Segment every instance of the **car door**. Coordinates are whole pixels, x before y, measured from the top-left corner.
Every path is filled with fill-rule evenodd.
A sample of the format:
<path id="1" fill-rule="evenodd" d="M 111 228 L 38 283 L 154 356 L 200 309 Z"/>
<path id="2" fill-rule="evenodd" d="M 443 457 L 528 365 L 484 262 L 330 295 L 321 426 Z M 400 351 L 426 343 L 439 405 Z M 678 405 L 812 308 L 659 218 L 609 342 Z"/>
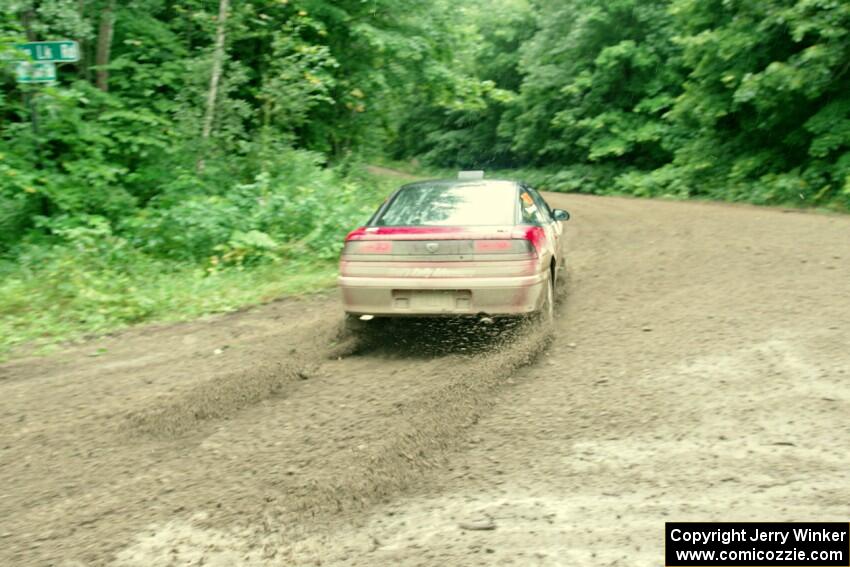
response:
<path id="1" fill-rule="evenodd" d="M 539 226 L 543 229 L 545 236 L 544 258 L 548 264 L 549 258 L 553 257 L 558 258 L 559 252 L 557 246 L 558 240 L 558 236 L 548 208 L 545 203 L 541 203 L 539 195 L 535 198 L 529 187 L 525 186 L 521 186 L 519 195 L 520 199 L 520 210 L 522 222 L 528 224 L 533 224 Z"/>
<path id="2" fill-rule="evenodd" d="M 556 262 L 560 265 L 564 256 L 563 243 L 563 227 L 562 223 L 555 220 L 551 209 L 541 195 L 536 190 L 529 186 L 525 186 L 525 188 L 542 214 L 545 225 L 549 227 L 549 231 L 547 232 L 547 236 L 552 238 L 553 245 Z"/>

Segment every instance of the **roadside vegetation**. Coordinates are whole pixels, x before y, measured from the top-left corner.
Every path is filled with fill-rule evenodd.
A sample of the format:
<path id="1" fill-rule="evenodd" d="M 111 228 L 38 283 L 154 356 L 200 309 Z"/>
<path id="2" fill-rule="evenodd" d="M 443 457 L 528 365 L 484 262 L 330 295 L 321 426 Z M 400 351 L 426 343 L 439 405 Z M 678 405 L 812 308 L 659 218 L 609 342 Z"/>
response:
<path id="1" fill-rule="evenodd" d="M 9 0 L 0 16 L 0 58 L 14 58 L 14 43 L 65 38 L 81 43 L 81 61 L 61 66 L 54 86 L 17 85 L 11 62 L 0 65 L 0 357 L 17 345 L 46 343 L 145 321 L 181 319 L 320 288 L 332 284 L 335 260 L 346 230 L 363 221 L 400 179 L 370 175 L 363 164 L 412 164 L 407 170 L 434 173 L 460 169 L 507 169 L 550 190 L 651 197 L 700 198 L 849 210 L 850 194 L 850 3 L 820 0 L 727 1 L 723 0 L 479 0 L 245 0 Z"/>
<path id="2" fill-rule="evenodd" d="M 424 161 L 443 166 L 523 169 L 527 177 L 546 180 L 551 189 L 603 194 L 618 193 L 647 197 L 704 198 L 755 203 L 826 207 L 846 211 L 850 205 L 850 38 L 850 3 L 813 0 L 730 1 L 723 0 L 564 0 L 552 2 L 504 2 L 502 11 L 484 7 L 475 18 L 479 39 L 470 56 L 483 92 L 479 104 L 456 107 L 422 104 L 408 115 L 394 155 L 417 155 Z"/>
<path id="3" fill-rule="evenodd" d="M 224 195 L 200 196 L 159 214 L 141 212 L 125 222 L 140 224 L 115 227 L 100 215 L 52 220 L 47 235 L 36 230 L 14 247 L 14 254 L 0 260 L 0 358 L 16 345 L 49 345 L 59 340 L 113 331 L 138 322 L 183 320 L 209 313 L 225 312 L 288 295 L 319 292 L 335 285 L 338 253 L 348 228 L 364 222 L 397 181 L 356 171 L 343 178 L 337 170 L 322 169 L 309 160 L 301 164 L 307 170 L 281 179 L 260 179 L 264 186 L 238 185 Z M 302 153 L 288 155 L 291 164 L 306 158 Z M 296 227 L 280 221 L 280 217 L 298 219 Z"/>

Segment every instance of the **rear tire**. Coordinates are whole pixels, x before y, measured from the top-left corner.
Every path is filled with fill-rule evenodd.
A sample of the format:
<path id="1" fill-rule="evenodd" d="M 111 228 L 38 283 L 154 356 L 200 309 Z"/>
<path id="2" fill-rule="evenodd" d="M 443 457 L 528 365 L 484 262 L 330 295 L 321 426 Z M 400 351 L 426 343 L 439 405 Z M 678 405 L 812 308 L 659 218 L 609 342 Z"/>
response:
<path id="1" fill-rule="evenodd" d="M 544 326 L 552 324 L 554 320 L 554 307 L 555 301 L 554 282 L 550 273 L 550 278 L 547 280 L 544 299 L 540 309 L 535 314 L 534 318 L 536 323 Z"/>
<path id="2" fill-rule="evenodd" d="M 568 286 L 568 273 L 564 263 L 563 262 L 556 267 L 557 276 L 555 284 L 555 301 L 556 305 L 566 297 Z"/>

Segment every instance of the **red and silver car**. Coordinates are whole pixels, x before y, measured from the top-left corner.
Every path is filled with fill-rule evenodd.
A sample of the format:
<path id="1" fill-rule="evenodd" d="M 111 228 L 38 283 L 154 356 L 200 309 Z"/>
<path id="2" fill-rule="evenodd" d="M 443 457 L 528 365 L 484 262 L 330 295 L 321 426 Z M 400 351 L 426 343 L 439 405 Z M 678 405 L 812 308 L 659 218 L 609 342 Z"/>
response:
<path id="1" fill-rule="evenodd" d="M 570 219 L 566 211 L 550 208 L 540 194 L 531 187 L 517 181 L 473 179 L 463 173 L 458 180 L 421 181 L 402 186 L 385 201 L 366 224 L 348 234 L 341 256 L 339 283 L 348 322 L 384 317 L 449 316 L 505 317 L 535 314 L 547 321 L 553 316 L 554 288 L 564 258 L 562 221 Z"/>

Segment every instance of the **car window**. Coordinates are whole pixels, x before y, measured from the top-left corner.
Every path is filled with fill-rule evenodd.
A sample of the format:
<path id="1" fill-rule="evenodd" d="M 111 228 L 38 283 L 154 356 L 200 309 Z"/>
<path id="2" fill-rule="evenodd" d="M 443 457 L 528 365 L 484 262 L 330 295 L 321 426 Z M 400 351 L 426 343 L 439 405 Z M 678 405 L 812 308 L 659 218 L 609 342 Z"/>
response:
<path id="1" fill-rule="evenodd" d="M 546 220 L 545 213 L 541 210 L 528 190 L 522 189 L 519 196 L 520 200 L 521 219 L 523 223 L 530 224 L 543 224 Z"/>
<path id="2" fill-rule="evenodd" d="M 530 187 L 526 187 L 527 191 L 529 192 L 538 208 L 542 213 L 546 220 L 552 222 L 550 221 L 554 220 L 553 214 L 551 209 L 541 195 L 534 189 Z"/>
<path id="3" fill-rule="evenodd" d="M 509 225 L 515 224 L 516 197 L 517 189 L 515 184 L 506 182 L 476 183 L 422 183 L 404 187 L 398 191 L 392 200 L 383 211 L 379 213 L 373 224 L 379 226 L 466 226 Z"/>

